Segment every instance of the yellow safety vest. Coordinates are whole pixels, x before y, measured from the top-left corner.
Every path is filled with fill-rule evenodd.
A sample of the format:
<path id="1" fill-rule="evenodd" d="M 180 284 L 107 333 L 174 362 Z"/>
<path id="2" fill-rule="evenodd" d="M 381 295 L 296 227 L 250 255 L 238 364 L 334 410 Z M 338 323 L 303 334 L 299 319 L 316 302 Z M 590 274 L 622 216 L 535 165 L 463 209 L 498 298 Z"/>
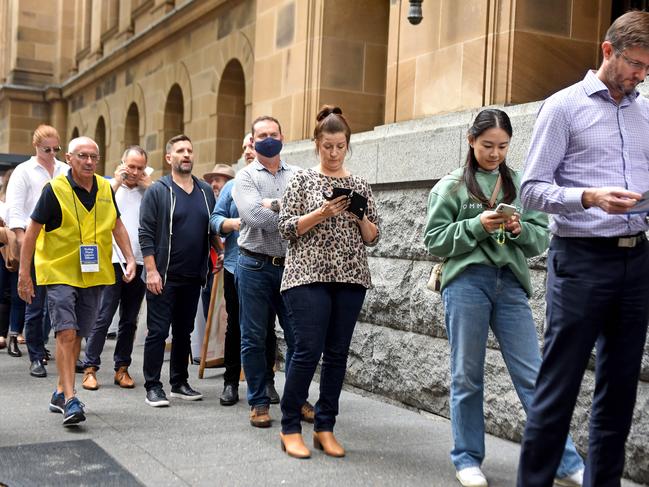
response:
<path id="1" fill-rule="evenodd" d="M 62 222 L 60 227 L 47 233 L 43 227 L 37 239 L 35 255 L 35 266 L 37 285 L 63 284 L 81 288 L 85 288 L 100 285 L 110 285 L 115 283 L 115 275 L 112 263 L 112 231 L 115 225 L 117 215 L 113 201 L 110 184 L 102 177 L 94 176 L 98 186 L 95 204 L 89 212 L 76 195 L 66 175 L 60 175 L 52 180 L 50 184 L 61 207 L 62 215 Z M 80 244 L 98 244 L 99 272 L 81 272 L 80 259 Z"/>

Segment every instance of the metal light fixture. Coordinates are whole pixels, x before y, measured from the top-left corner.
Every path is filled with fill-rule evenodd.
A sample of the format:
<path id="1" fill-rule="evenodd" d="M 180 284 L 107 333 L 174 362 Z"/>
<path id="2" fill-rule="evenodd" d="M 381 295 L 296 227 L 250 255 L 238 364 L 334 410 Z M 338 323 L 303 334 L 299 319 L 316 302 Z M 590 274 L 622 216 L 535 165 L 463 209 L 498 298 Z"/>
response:
<path id="1" fill-rule="evenodd" d="M 418 25 L 423 19 L 422 6 L 423 0 L 410 0 L 410 4 L 407 17 L 409 21 L 412 25 Z"/>

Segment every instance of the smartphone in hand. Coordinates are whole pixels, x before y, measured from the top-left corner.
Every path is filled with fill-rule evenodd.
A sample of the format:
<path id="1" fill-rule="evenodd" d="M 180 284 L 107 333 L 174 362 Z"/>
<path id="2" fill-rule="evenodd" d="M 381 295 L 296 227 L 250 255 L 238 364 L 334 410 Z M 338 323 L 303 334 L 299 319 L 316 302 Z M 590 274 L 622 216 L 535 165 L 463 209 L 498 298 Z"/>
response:
<path id="1" fill-rule="evenodd" d="M 497 212 L 509 217 L 513 216 L 516 213 L 517 209 L 515 206 L 503 203 L 500 203 L 495 210 Z"/>

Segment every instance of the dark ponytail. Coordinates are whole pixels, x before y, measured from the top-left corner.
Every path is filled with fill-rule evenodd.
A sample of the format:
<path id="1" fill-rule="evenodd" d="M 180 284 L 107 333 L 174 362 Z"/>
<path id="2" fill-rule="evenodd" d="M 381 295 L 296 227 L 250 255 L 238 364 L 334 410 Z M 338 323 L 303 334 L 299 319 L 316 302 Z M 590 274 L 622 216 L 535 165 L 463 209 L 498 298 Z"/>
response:
<path id="1" fill-rule="evenodd" d="M 475 140 L 483 133 L 487 130 L 493 128 L 500 128 L 506 132 L 511 139 L 513 133 L 511 123 L 508 116 L 504 111 L 497 109 L 485 109 L 478 114 L 468 131 L 468 135 Z M 488 206 L 489 200 L 483 193 L 476 179 L 475 174 L 479 167 L 474 151 L 473 147 L 469 146 L 463 177 L 464 183 L 470 195 L 482 203 Z M 517 193 L 510 169 L 506 166 L 506 160 L 499 165 L 499 171 L 502 180 L 503 202 L 508 204 L 515 200 Z"/>

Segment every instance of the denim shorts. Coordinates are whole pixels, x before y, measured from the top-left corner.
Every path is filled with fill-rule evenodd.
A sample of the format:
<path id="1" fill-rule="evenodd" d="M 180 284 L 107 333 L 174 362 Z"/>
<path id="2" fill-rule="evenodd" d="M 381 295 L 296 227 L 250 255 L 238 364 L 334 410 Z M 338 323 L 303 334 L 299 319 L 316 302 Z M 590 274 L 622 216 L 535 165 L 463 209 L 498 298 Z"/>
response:
<path id="1" fill-rule="evenodd" d="M 70 329 L 77 330 L 77 336 L 88 337 L 96 321 L 102 294 L 104 286 L 95 286 L 87 288 L 79 288 L 62 284 L 47 285 L 47 302 L 50 319 L 55 333 Z"/>

